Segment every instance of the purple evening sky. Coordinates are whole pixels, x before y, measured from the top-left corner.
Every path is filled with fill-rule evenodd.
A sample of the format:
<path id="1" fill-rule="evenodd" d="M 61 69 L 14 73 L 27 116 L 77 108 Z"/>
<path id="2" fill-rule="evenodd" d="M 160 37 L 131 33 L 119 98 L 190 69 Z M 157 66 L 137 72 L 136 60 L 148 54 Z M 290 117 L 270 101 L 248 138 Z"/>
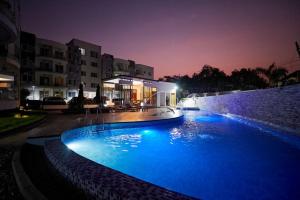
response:
<path id="1" fill-rule="evenodd" d="M 294 42 L 300 39 L 300 0 L 225 0 L 221 1 L 209 0 L 89 0 L 51 0 L 47 1 L 33 0 L 21 0 L 21 21 L 23 30 L 36 33 L 38 37 L 59 41 L 65 43 L 74 37 L 101 45 L 103 52 L 112 54 L 116 57 L 134 60 L 138 63 L 155 66 L 155 79 L 164 75 L 191 74 L 200 70 L 205 63 L 218 67 L 228 73 L 235 68 L 248 67 L 267 66 L 274 62 L 283 65 L 291 70 L 295 70 L 297 66 L 293 64 L 287 64 L 297 59 Z"/>

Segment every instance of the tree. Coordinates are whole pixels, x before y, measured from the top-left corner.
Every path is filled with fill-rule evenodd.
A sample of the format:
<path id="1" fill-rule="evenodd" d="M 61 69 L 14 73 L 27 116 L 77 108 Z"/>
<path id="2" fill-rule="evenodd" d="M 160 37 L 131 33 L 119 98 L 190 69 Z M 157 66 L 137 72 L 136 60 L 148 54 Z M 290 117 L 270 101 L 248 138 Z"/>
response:
<path id="1" fill-rule="evenodd" d="M 256 71 L 260 74 L 262 75 L 267 79 L 269 86 L 274 87 L 272 86 L 277 86 L 279 82 L 280 81 L 286 77 L 288 72 L 285 68 L 279 67 L 274 63 L 267 68 L 268 69 L 262 68 L 256 68 Z"/>
<path id="2" fill-rule="evenodd" d="M 30 94 L 30 91 L 27 89 L 24 88 L 20 90 L 20 95 L 21 105 L 24 105 L 27 98 Z"/>
<path id="3" fill-rule="evenodd" d="M 192 81 L 194 86 L 196 86 L 198 91 L 196 92 L 213 92 L 227 90 L 228 80 L 228 78 L 224 72 L 219 70 L 218 68 L 213 67 L 209 65 L 204 65 L 202 69 L 199 73 L 194 73 L 192 77 Z"/>
<path id="4" fill-rule="evenodd" d="M 98 83 L 96 91 L 96 97 L 95 95 L 94 100 L 98 105 L 101 101 L 101 95 L 100 90 L 100 86 Z"/>
<path id="5" fill-rule="evenodd" d="M 230 80 L 233 86 L 233 89 L 245 90 L 252 89 L 263 88 L 267 87 L 267 84 L 265 80 L 259 76 L 257 71 L 254 69 L 247 68 L 243 68 L 241 69 L 232 71 L 230 78 Z"/>
<path id="6" fill-rule="evenodd" d="M 79 86 L 78 100 L 78 104 L 79 108 L 83 108 L 84 102 L 83 89 L 83 85 L 81 82 Z"/>

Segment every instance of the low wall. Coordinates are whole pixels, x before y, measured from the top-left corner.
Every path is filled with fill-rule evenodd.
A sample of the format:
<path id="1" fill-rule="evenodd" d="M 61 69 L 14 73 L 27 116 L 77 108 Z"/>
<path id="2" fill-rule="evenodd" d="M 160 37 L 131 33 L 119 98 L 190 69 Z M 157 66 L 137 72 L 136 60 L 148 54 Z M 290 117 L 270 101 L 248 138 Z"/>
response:
<path id="1" fill-rule="evenodd" d="M 205 110 L 213 112 L 225 114 L 228 113 L 251 119 L 269 124 L 274 126 L 279 127 L 285 130 L 300 134 L 300 84 L 289 86 L 279 88 L 263 89 L 259 90 L 247 91 L 233 93 L 224 95 L 204 97 L 200 97 L 196 99 L 196 104 L 201 110 Z"/>
<path id="2" fill-rule="evenodd" d="M 5 110 L 16 109 L 18 106 L 18 101 L 16 100 L 0 100 L 0 112 L 1 110 Z"/>

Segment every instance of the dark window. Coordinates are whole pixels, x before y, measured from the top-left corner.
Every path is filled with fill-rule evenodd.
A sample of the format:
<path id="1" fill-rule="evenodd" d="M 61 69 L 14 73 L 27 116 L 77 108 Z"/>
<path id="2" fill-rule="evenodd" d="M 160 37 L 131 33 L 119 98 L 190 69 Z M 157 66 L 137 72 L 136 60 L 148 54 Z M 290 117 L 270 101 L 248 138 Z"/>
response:
<path id="1" fill-rule="evenodd" d="M 116 64 L 117 66 L 117 70 L 119 71 L 123 71 L 124 69 L 124 67 L 122 63 L 118 63 Z"/>
<path id="2" fill-rule="evenodd" d="M 72 84 L 72 80 L 68 80 L 68 84 L 71 85 Z"/>
<path id="3" fill-rule="evenodd" d="M 76 84 L 76 80 L 74 80 L 73 83 L 74 87 Z"/>
<path id="4" fill-rule="evenodd" d="M 50 83 L 49 77 L 40 77 L 40 85 L 49 85 Z"/>
<path id="5" fill-rule="evenodd" d="M 94 62 L 91 62 L 91 66 L 96 67 L 98 66 L 98 63 Z"/>
<path id="6" fill-rule="evenodd" d="M 94 51 L 90 51 L 90 56 L 96 58 L 98 57 L 98 53 Z"/>
<path id="7" fill-rule="evenodd" d="M 40 55 L 42 56 L 51 57 L 52 55 L 52 47 L 47 45 L 43 45 L 40 49 Z"/>
<path id="8" fill-rule="evenodd" d="M 98 84 L 96 83 L 91 83 L 91 88 L 96 88 Z"/>
<path id="9" fill-rule="evenodd" d="M 22 76 L 22 80 L 25 81 L 27 81 L 27 74 L 23 74 Z"/>
<path id="10" fill-rule="evenodd" d="M 23 81 L 33 81 L 33 78 L 32 73 L 28 72 L 24 72 L 26 73 L 23 73 L 22 78 Z"/>
<path id="11" fill-rule="evenodd" d="M 25 73 L 22 75 L 22 80 L 25 81 L 33 81 L 33 77 L 31 73 L 29 72 Z"/>
<path id="12" fill-rule="evenodd" d="M 86 61 L 85 60 L 81 60 L 81 65 L 86 65 Z"/>
<path id="13" fill-rule="evenodd" d="M 64 57 L 64 56 L 63 52 L 59 51 L 55 51 L 55 58 L 63 59 Z"/>
<path id="14" fill-rule="evenodd" d="M 63 71 L 63 65 L 61 65 L 57 64 L 56 66 L 55 64 L 55 72 L 59 73 L 63 73 L 64 69 Z"/>
<path id="15" fill-rule="evenodd" d="M 86 76 L 86 72 L 85 71 L 81 71 L 81 76 Z"/>
<path id="16" fill-rule="evenodd" d="M 64 79 L 61 77 L 55 77 L 54 80 L 55 83 L 53 84 L 56 86 L 64 86 Z"/>
<path id="17" fill-rule="evenodd" d="M 49 62 L 45 61 L 41 61 L 40 64 L 40 69 L 46 71 L 52 71 L 52 64 Z"/>
<path id="18" fill-rule="evenodd" d="M 97 73 L 93 73 L 92 71 L 91 76 L 92 77 L 98 78 L 97 77 Z"/>

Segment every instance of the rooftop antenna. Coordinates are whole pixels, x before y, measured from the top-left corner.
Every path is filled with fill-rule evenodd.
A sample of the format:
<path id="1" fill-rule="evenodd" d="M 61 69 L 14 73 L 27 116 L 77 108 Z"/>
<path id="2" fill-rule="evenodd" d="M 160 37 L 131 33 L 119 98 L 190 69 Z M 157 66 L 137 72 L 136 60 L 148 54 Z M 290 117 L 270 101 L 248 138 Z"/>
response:
<path id="1" fill-rule="evenodd" d="M 297 52 L 300 59 L 300 47 L 297 41 L 295 43 Z"/>

